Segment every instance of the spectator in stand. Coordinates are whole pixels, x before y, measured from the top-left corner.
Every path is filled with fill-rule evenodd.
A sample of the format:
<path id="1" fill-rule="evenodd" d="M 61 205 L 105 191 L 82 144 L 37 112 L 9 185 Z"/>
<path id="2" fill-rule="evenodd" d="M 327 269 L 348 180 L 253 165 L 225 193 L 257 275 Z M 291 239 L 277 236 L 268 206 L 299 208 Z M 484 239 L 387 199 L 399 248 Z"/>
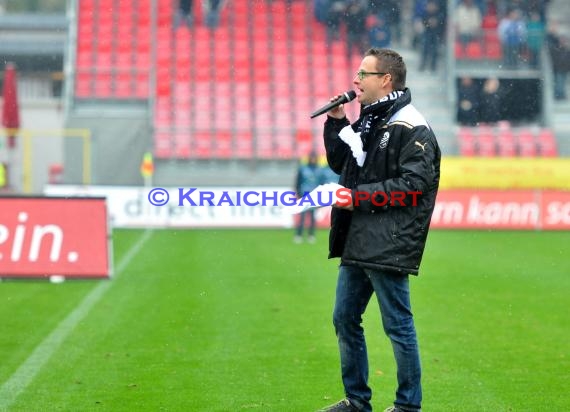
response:
<path id="1" fill-rule="evenodd" d="M 423 21 L 424 28 L 423 32 L 421 61 L 419 70 L 422 71 L 428 66 L 433 73 L 436 69 L 440 43 L 444 25 L 440 8 L 435 0 L 429 0 L 427 4 Z"/>
<path id="2" fill-rule="evenodd" d="M 220 13 L 222 6 L 223 0 L 207 0 L 206 5 L 207 9 L 206 16 L 206 24 L 209 28 L 213 29 L 218 27 L 219 23 Z"/>
<path id="3" fill-rule="evenodd" d="M 191 27 L 193 22 L 193 17 L 192 13 L 193 5 L 193 0 L 179 0 L 178 7 L 175 14 L 175 29 L 181 26 L 184 21 L 187 27 Z"/>
<path id="4" fill-rule="evenodd" d="M 387 24 L 391 31 L 391 38 L 399 44 L 401 43 L 402 39 L 402 12 L 401 14 L 402 2 L 399 0 L 388 0 L 387 4 L 388 8 L 387 19 Z"/>
<path id="5" fill-rule="evenodd" d="M 314 0 L 314 18 L 319 22 L 325 25 L 326 25 L 327 18 L 327 14 L 328 0 Z"/>
<path id="6" fill-rule="evenodd" d="M 391 32 L 389 37 L 399 44 L 402 36 L 401 19 L 401 0 L 369 0 L 369 11 L 376 16 L 383 17 L 386 25 Z"/>
<path id="7" fill-rule="evenodd" d="M 504 63 L 507 68 L 517 68 L 521 59 L 521 54 L 526 44 L 526 38 L 527 34 L 526 29 L 526 24 L 519 9 L 511 9 L 507 14 L 500 22 L 498 28 L 498 34 L 502 45 L 504 57 Z"/>
<path id="8" fill-rule="evenodd" d="M 414 49 L 418 49 L 422 47 L 422 41 L 424 29 L 424 23 L 423 23 L 426 13 L 426 9 L 428 0 L 415 0 L 415 3 L 413 17 L 413 33 L 412 46 Z"/>
<path id="9" fill-rule="evenodd" d="M 479 113 L 479 121 L 483 123 L 495 123 L 502 119 L 501 109 L 502 105 L 501 96 L 500 83 L 497 78 L 492 77 L 485 80 L 481 93 Z"/>
<path id="10" fill-rule="evenodd" d="M 527 16 L 528 14 L 528 0 L 510 0 L 507 2 L 508 6 L 507 10 L 514 9 L 516 9 L 520 11 L 523 16 Z"/>
<path id="11" fill-rule="evenodd" d="M 482 16 L 479 8 L 474 4 L 473 0 L 462 0 L 460 4 L 457 7 L 456 12 L 457 34 L 458 32 L 459 41 L 464 51 L 469 43 L 477 39 L 480 35 L 482 20 Z"/>
<path id="12" fill-rule="evenodd" d="M 349 0 L 346 11 L 345 19 L 347 32 L 347 59 L 350 63 L 352 57 L 355 52 L 360 56 L 364 52 L 365 44 L 364 44 L 366 33 L 366 20 L 368 16 L 368 12 L 367 5 L 364 0 Z"/>
<path id="13" fill-rule="evenodd" d="M 327 37 L 327 44 L 331 45 L 333 41 L 339 39 L 339 33 L 343 17 L 346 10 L 346 3 L 342 0 L 328 0 L 327 6 L 326 17 Z"/>
<path id="14" fill-rule="evenodd" d="M 558 23 L 554 22 L 550 23 L 546 39 L 551 60 L 554 77 L 554 98 L 557 100 L 564 100 L 567 98 L 566 87 L 567 74 L 570 70 L 570 42 L 559 34 L 558 29 Z"/>
<path id="15" fill-rule="evenodd" d="M 479 120 L 478 116 L 479 108 L 480 91 L 478 86 L 472 78 L 468 77 L 461 77 L 458 89 L 458 96 L 457 119 L 458 123 L 468 126 L 475 126 Z"/>
<path id="16" fill-rule="evenodd" d="M 369 37 L 369 41 L 370 47 L 383 48 L 389 48 L 391 44 L 391 31 L 386 19 L 382 12 L 377 15 L 372 17 L 372 24 L 368 31 Z"/>
<path id="17" fill-rule="evenodd" d="M 447 21 L 447 0 L 432 0 L 438 5 L 440 22 L 440 31 L 439 35 L 440 45 L 446 47 L 447 37 L 446 39 Z"/>
<path id="18" fill-rule="evenodd" d="M 530 18 L 527 24 L 527 42 L 529 57 L 529 64 L 531 68 L 536 69 L 538 68 L 540 53 L 543 45 L 545 32 L 545 26 L 540 17 L 539 13 L 535 12 L 530 12 Z"/>
<path id="19" fill-rule="evenodd" d="M 540 20 L 544 23 L 546 23 L 546 12 L 547 6 L 550 1 L 551 0 L 527 0 L 527 8 L 529 15 L 534 12 L 539 14 L 540 18 Z"/>
<path id="20" fill-rule="evenodd" d="M 481 16 L 485 16 L 487 12 L 494 8 L 494 4 L 496 3 L 496 0 L 473 0 L 475 6 L 479 9 Z M 455 0 L 456 8 L 461 4 L 462 0 Z"/>
<path id="21" fill-rule="evenodd" d="M 498 17 L 503 17 L 507 15 L 510 10 L 516 9 L 520 11 L 523 16 L 528 16 L 531 10 L 531 2 L 530 0 L 494 0 L 496 3 L 496 9 Z M 536 0 L 539 2 L 543 2 L 546 0 Z M 536 8 L 536 5 L 533 5 L 532 7 Z"/>
<path id="22" fill-rule="evenodd" d="M 513 8 L 510 4 L 510 0 L 496 0 L 495 4 L 496 14 L 499 19 L 503 17 L 508 13 L 509 9 Z"/>

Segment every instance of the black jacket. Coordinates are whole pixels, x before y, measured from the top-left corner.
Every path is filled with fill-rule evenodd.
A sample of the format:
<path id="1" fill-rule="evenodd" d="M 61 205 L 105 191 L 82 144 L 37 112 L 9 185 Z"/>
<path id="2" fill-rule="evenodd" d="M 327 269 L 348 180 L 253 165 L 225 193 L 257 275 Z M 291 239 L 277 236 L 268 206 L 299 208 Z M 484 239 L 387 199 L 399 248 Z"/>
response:
<path id="1" fill-rule="evenodd" d="M 405 94 L 397 99 L 385 119 L 381 119 L 374 125 L 365 147 L 369 148 L 362 168 L 358 166 L 348 145 L 338 137 L 339 131 L 350 123 L 345 119 L 327 118 L 324 129 L 324 138 L 328 163 L 332 170 L 341 175 L 338 183 L 353 190 L 353 194 L 364 191 L 370 193 L 381 192 L 385 193 L 418 191 L 423 194 L 417 196 L 417 206 L 412 206 L 413 196 L 406 196 L 405 206 L 398 205 L 375 206 L 371 200 L 362 201 L 351 211 L 332 207 L 329 245 L 329 258 L 342 257 L 342 263 L 374 269 L 393 271 L 404 274 L 418 274 L 439 184 L 441 154 L 435 135 L 423 117 L 411 104 L 411 93 L 406 89 Z M 352 126 L 356 131 L 360 120 Z M 383 196 L 375 199 L 382 204 Z"/>

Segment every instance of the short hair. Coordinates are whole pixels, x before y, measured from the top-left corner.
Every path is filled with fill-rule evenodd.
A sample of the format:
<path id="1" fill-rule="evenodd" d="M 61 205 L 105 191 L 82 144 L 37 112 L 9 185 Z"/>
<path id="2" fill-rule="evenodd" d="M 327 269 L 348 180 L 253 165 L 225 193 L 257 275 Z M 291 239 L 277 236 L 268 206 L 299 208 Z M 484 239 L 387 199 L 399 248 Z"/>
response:
<path id="1" fill-rule="evenodd" d="M 404 90 L 406 86 L 406 75 L 407 71 L 405 63 L 401 55 L 391 49 L 377 48 L 370 48 L 365 54 L 365 56 L 373 56 L 377 58 L 376 70 L 379 72 L 385 72 L 391 75 L 394 90 Z"/>

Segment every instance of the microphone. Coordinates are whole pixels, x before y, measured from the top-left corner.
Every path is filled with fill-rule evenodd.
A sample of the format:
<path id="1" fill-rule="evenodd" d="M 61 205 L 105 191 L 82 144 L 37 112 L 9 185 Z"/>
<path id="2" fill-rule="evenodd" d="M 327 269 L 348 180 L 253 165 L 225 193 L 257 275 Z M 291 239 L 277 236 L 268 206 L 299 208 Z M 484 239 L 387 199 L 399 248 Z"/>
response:
<path id="1" fill-rule="evenodd" d="M 323 114 L 336 107 L 342 104 L 352 101 L 356 96 L 356 92 L 353 90 L 351 90 L 346 92 L 338 99 L 326 105 L 312 113 L 310 117 L 311 119 Z"/>

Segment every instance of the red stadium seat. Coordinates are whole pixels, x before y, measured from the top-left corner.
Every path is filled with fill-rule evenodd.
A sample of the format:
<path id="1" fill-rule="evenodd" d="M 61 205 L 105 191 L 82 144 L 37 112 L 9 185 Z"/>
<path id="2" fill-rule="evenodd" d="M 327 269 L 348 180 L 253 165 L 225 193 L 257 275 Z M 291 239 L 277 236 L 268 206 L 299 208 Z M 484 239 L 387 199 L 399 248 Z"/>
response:
<path id="1" fill-rule="evenodd" d="M 463 156 L 476 156 L 476 139 L 472 129 L 467 127 L 461 127 L 458 132 L 459 153 Z"/>
<path id="2" fill-rule="evenodd" d="M 291 135 L 289 130 L 284 130 L 277 133 L 275 139 L 275 155 L 279 158 L 286 159 L 290 159 L 296 157 L 295 140 L 293 136 Z"/>
<path id="3" fill-rule="evenodd" d="M 92 12 L 94 9 L 96 0 L 82 0 L 82 1 L 78 3 L 80 12 L 80 15 L 87 14 L 85 15 L 91 16 Z"/>
<path id="4" fill-rule="evenodd" d="M 222 109 L 218 109 L 219 105 L 215 110 L 215 120 L 216 128 L 223 129 L 232 129 L 233 114 L 231 109 L 227 108 Z"/>
<path id="5" fill-rule="evenodd" d="M 133 93 L 132 92 L 131 76 L 130 73 L 126 73 L 118 73 L 115 77 L 115 96 L 119 98 L 132 98 Z"/>
<path id="6" fill-rule="evenodd" d="M 91 97 L 91 74 L 87 72 L 80 72 L 76 74 L 75 93 L 77 97 L 82 98 L 87 98 Z"/>
<path id="7" fill-rule="evenodd" d="M 295 157 L 300 157 L 309 153 L 313 146 L 313 139 L 311 131 L 308 129 L 303 130 L 297 130 L 295 137 Z"/>
<path id="8" fill-rule="evenodd" d="M 76 62 L 77 70 L 92 69 L 93 65 L 93 56 L 90 52 L 86 51 L 88 52 L 82 52 L 78 53 Z"/>
<path id="9" fill-rule="evenodd" d="M 112 82 L 112 76 L 110 72 L 101 72 L 96 74 L 95 79 L 94 87 L 95 91 L 94 95 L 97 97 L 108 99 L 113 97 Z"/>
<path id="10" fill-rule="evenodd" d="M 157 158 L 161 158 L 163 159 L 170 158 L 172 155 L 171 138 L 171 134 L 167 132 L 157 132 L 154 137 L 154 153 Z"/>
<path id="11" fill-rule="evenodd" d="M 133 59 L 133 55 L 129 52 L 121 52 L 117 53 L 115 58 L 116 68 L 122 69 L 127 71 L 131 69 Z"/>
<path id="12" fill-rule="evenodd" d="M 212 145 L 213 141 L 213 137 L 209 131 L 207 132 L 197 132 L 192 135 L 192 156 L 199 158 L 211 158 L 213 153 L 213 147 Z"/>
<path id="13" fill-rule="evenodd" d="M 498 26 L 498 20 L 496 15 L 492 14 L 488 14 L 483 17 L 481 28 L 486 29 L 496 29 Z"/>
<path id="14" fill-rule="evenodd" d="M 493 157 L 497 154 L 496 152 L 495 137 L 492 130 L 484 125 L 479 128 L 479 134 L 477 138 L 478 155 L 485 157 Z"/>
<path id="15" fill-rule="evenodd" d="M 270 159 L 275 157 L 275 153 L 272 134 L 266 131 L 258 131 L 256 138 L 256 157 L 264 159 Z"/>
<path id="16" fill-rule="evenodd" d="M 498 155 L 504 157 L 512 157 L 517 155 L 517 143 L 509 122 L 505 121 L 500 121 L 497 126 L 498 129 L 496 137 Z"/>
<path id="17" fill-rule="evenodd" d="M 537 156 L 537 147 L 535 139 L 534 133 L 531 129 L 525 128 L 519 129 L 518 136 L 519 154 L 523 157 L 533 157 Z"/>
<path id="18" fill-rule="evenodd" d="M 485 56 L 489 59 L 497 60 L 502 58 L 502 49 L 498 35 L 495 29 L 486 31 L 484 36 L 485 48 Z"/>
<path id="19" fill-rule="evenodd" d="M 141 52 L 140 51 L 135 54 L 136 59 L 134 60 L 136 61 L 135 66 L 140 69 L 144 70 L 148 69 L 151 65 L 150 60 L 150 55 L 149 53 Z"/>
<path id="20" fill-rule="evenodd" d="M 517 155 L 517 153 L 516 146 L 514 141 L 503 141 L 499 140 L 498 145 L 498 155 L 502 157 L 513 157 Z"/>
<path id="21" fill-rule="evenodd" d="M 217 158 L 227 159 L 232 157 L 233 153 L 232 137 L 231 132 L 227 131 L 218 131 L 214 136 L 212 143 L 213 143 L 213 156 Z"/>
<path id="22" fill-rule="evenodd" d="M 102 70 L 106 71 L 112 69 L 113 67 L 113 55 L 109 52 L 100 52 L 96 54 L 95 63 L 95 65 L 97 70 Z"/>
<path id="23" fill-rule="evenodd" d="M 239 132 L 236 134 L 235 147 L 234 157 L 244 159 L 248 159 L 253 157 L 253 148 L 252 135 L 248 130 L 244 132 Z"/>
<path id="24" fill-rule="evenodd" d="M 472 157 L 472 156 L 476 156 L 477 152 L 476 151 L 476 147 L 474 142 L 460 142 L 460 146 L 459 151 L 461 156 Z"/>
<path id="25" fill-rule="evenodd" d="M 149 74 L 145 72 L 141 72 L 136 75 L 135 88 L 135 96 L 140 99 L 148 98 L 150 86 L 149 81 Z"/>
<path id="26" fill-rule="evenodd" d="M 546 157 L 557 157 L 558 155 L 557 147 L 556 138 L 552 130 L 548 129 L 542 129 L 539 133 L 537 138 L 539 147 L 539 152 L 541 156 Z"/>
<path id="27" fill-rule="evenodd" d="M 189 129 L 191 126 L 191 114 L 189 111 L 183 110 L 176 110 L 174 114 L 174 124 L 176 128 L 185 129 Z"/>
<path id="28" fill-rule="evenodd" d="M 469 59 L 475 59 L 473 60 L 481 59 L 483 56 L 483 52 L 481 44 L 479 41 L 473 41 L 469 43 L 468 42 L 466 49 L 466 57 Z"/>
<path id="29" fill-rule="evenodd" d="M 94 42 L 94 30 L 92 24 L 87 24 L 78 26 L 78 50 L 83 50 L 87 49 L 90 50 Z"/>

